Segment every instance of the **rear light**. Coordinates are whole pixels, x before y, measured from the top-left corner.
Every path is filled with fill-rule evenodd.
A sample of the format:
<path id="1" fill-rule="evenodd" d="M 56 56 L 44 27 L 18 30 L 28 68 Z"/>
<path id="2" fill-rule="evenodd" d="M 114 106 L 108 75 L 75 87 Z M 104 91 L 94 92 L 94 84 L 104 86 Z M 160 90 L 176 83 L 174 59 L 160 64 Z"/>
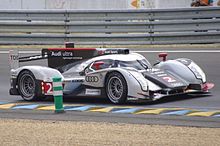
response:
<path id="1" fill-rule="evenodd" d="M 44 82 L 41 82 L 41 89 L 43 95 L 44 93 Z"/>

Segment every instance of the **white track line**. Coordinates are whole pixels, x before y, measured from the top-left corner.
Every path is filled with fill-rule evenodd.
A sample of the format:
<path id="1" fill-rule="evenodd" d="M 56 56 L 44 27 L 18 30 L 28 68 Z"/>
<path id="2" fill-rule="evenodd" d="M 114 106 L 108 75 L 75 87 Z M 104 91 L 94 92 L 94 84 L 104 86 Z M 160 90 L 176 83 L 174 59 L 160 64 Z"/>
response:
<path id="1" fill-rule="evenodd" d="M 130 52 L 143 53 L 158 53 L 162 52 L 173 53 L 220 53 L 220 50 L 138 50 L 136 51 L 132 51 Z M 19 51 L 19 53 L 24 54 L 39 54 L 42 52 L 40 51 Z M 0 54 L 7 54 L 10 52 L 8 51 L 0 51 Z"/>

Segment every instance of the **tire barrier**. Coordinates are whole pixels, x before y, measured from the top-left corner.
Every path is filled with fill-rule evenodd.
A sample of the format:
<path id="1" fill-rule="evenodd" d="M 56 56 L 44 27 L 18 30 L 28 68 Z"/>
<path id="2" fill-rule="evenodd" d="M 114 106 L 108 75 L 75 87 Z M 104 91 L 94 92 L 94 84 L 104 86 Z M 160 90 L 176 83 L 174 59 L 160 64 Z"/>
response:
<path id="1" fill-rule="evenodd" d="M 94 45 L 98 46 L 113 45 L 150 45 L 159 44 L 157 45 L 166 44 L 197 44 L 220 43 L 220 7 L 200 7 L 196 8 L 186 8 L 164 9 L 151 9 L 129 10 L 0 10 L 0 45 L 62 45 L 66 42 L 73 42 L 77 45 Z"/>

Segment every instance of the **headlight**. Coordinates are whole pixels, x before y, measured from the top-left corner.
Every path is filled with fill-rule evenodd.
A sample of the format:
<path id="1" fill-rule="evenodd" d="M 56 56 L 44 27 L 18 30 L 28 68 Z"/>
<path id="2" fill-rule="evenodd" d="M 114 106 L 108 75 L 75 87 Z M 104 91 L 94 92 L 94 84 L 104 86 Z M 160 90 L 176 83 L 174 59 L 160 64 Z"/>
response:
<path id="1" fill-rule="evenodd" d="M 206 78 L 205 74 L 202 70 L 196 63 L 192 62 L 190 62 L 192 63 L 188 66 L 193 73 L 195 74 L 196 78 L 201 79 L 202 79 L 203 82 L 206 82 Z"/>
<path id="2" fill-rule="evenodd" d="M 139 83 L 140 84 L 143 91 L 148 91 L 148 84 L 146 80 L 141 73 L 135 72 L 134 71 L 130 71 L 130 72 L 132 75 Z"/>

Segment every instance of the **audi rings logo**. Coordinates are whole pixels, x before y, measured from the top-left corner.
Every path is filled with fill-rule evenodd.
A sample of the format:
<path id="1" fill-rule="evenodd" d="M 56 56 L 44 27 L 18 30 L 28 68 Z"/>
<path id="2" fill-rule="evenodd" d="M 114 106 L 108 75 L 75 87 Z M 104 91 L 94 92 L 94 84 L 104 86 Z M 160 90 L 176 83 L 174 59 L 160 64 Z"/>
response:
<path id="1" fill-rule="evenodd" d="M 86 82 L 98 82 L 99 80 L 100 79 L 96 76 L 86 76 L 86 79 L 85 77 Z"/>

